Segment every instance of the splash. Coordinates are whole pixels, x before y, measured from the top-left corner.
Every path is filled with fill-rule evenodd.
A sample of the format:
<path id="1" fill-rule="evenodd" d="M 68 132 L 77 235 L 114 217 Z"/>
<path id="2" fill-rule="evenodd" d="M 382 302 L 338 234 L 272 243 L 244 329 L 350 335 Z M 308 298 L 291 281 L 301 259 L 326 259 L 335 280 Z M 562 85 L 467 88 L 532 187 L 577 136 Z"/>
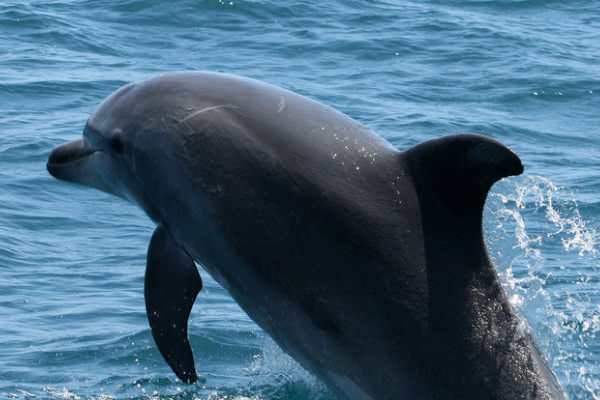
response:
<path id="1" fill-rule="evenodd" d="M 494 193 L 490 196 L 499 199 L 502 205 L 514 204 L 514 207 L 499 208 L 498 212 L 505 215 L 505 220 L 509 217 L 513 218 L 517 224 L 518 228 L 515 232 L 521 249 L 530 250 L 532 244 L 542 245 L 544 240 L 549 239 L 559 238 L 566 251 L 577 250 L 580 256 L 596 254 L 599 238 L 597 230 L 588 228 L 580 213 L 578 204 L 573 193 L 568 192 L 565 188 L 557 186 L 548 179 L 540 176 L 532 176 L 524 175 L 525 182 L 515 185 L 514 191 L 508 194 Z M 527 234 L 523 217 L 520 211 L 526 211 L 526 214 L 543 212 L 547 222 L 553 224 L 555 229 L 536 236 L 532 238 Z M 538 252 L 534 251 L 538 256 Z"/>
<path id="2" fill-rule="evenodd" d="M 43 391 L 50 399 L 67 400 L 86 400 L 86 398 L 78 395 L 68 389 L 63 387 L 62 390 L 56 390 L 49 387 L 44 387 Z M 114 396 L 102 395 L 97 396 L 90 399 L 97 400 L 114 400 Z"/>
<path id="3" fill-rule="evenodd" d="M 254 357 L 253 361 L 245 372 L 254 378 L 251 390 L 260 392 L 262 397 L 266 399 L 303 399 L 308 398 L 318 400 L 331 400 L 336 398 L 325 388 L 325 386 L 312 375 L 304 369 L 294 360 L 290 356 L 286 354 L 269 338 L 265 337 L 265 341 L 262 347 L 262 353 Z"/>
<path id="4" fill-rule="evenodd" d="M 232 396 L 227 395 L 225 396 L 221 396 L 216 392 L 212 392 L 207 398 L 207 400 L 263 400 L 258 397 L 252 397 L 252 398 L 244 396 L 236 396 L 238 395 Z M 199 399 L 194 399 L 197 400 L 201 400 Z"/>
<path id="5" fill-rule="evenodd" d="M 545 177 L 527 175 L 514 179 L 504 180 L 494 187 L 494 192 L 490 194 L 484 214 L 484 227 L 488 250 L 495 264 L 512 305 L 518 312 L 525 315 L 540 346 L 545 353 L 570 397 L 580 399 L 600 399 L 600 349 L 597 344 L 600 333 L 600 266 L 599 237 L 597 227 L 582 217 L 576 196 L 566 188 L 558 186 Z"/>

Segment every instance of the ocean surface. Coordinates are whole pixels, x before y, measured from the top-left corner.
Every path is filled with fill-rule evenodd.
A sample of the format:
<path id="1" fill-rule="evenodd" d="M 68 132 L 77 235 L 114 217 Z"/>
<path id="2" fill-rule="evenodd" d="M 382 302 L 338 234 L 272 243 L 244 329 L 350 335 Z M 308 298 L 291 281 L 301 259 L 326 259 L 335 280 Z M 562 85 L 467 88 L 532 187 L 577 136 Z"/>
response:
<path id="1" fill-rule="evenodd" d="M 487 135 L 513 148 L 523 160 L 526 174 L 501 181 L 493 187 L 485 209 L 484 226 L 488 249 L 512 303 L 526 321 L 571 399 L 600 399 L 600 2 L 577 0 L 520 0 L 316 1 L 190 0 L 163 2 L 154 0 L 66 1 L 17 0 L 0 3 L 0 399 L 81 399 L 332 400 L 336 397 L 280 350 L 202 269 L 205 285 L 191 315 L 190 337 L 201 381 L 191 387 L 177 380 L 156 349 L 146 319 L 143 297 L 145 254 L 154 225 L 140 210 L 116 197 L 53 179 L 44 167 L 51 148 L 79 137 L 88 116 L 103 98 L 124 84 L 171 70 L 211 70 L 245 75 L 290 89 L 339 109 L 385 137 L 399 149 L 446 134 L 469 132 Z"/>

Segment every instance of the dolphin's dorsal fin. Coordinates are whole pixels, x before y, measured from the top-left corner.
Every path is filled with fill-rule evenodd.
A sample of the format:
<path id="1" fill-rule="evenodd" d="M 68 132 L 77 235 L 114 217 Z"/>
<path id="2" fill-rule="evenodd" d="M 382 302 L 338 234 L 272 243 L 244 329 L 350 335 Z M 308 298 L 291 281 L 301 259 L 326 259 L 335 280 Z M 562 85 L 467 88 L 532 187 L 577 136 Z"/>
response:
<path id="1" fill-rule="evenodd" d="M 184 382 L 194 383 L 197 379 L 193 357 L 188 338 L 188 319 L 195 299 L 202 287 L 202 281 L 192 258 L 182 249 L 175 242 L 171 235 L 163 225 L 159 225 L 154 232 L 148 251 L 144 290 L 147 314 L 154 339 L 162 355 L 178 377 Z"/>
<path id="2" fill-rule="evenodd" d="M 411 171 L 417 190 L 421 192 L 425 191 L 434 196 L 459 218 L 475 218 L 480 225 L 482 211 L 488 191 L 495 182 L 507 176 L 518 175 L 523 172 L 523 166 L 518 156 L 510 149 L 497 141 L 480 135 L 466 134 L 448 136 L 424 142 L 409 149 L 403 153 L 404 160 Z"/>

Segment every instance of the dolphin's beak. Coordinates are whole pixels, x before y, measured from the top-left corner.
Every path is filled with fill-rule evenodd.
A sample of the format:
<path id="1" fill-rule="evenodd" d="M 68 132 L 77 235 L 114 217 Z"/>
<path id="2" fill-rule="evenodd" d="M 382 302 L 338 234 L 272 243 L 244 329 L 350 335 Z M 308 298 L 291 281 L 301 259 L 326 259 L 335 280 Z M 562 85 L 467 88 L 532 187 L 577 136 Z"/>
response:
<path id="1" fill-rule="evenodd" d="M 56 148 L 50 153 L 47 164 L 47 169 L 51 175 L 58 179 L 95 188 L 114 195 L 127 199 L 129 199 L 123 191 L 123 187 L 119 184 L 122 176 L 115 167 L 111 158 L 107 153 L 96 147 L 92 146 L 86 138 L 81 139 L 65 144 Z"/>
<path id="2" fill-rule="evenodd" d="M 62 145 L 54 149 L 50 154 L 47 164 L 47 169 L 51 175 L 61 180 L 74 181 L 72 174 L 73 175 L 74 170 L 79 169 L 86 158 L 95 153 L 97 150 L 91 147 L 86 139 L 82 138 L 81 139 Z"/>

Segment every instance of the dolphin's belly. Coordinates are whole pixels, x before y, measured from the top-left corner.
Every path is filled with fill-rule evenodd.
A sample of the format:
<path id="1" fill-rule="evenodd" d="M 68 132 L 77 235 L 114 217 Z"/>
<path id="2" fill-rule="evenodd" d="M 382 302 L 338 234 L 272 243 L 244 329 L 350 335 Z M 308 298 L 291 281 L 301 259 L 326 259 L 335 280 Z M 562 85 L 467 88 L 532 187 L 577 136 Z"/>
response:
<path id="1" fill-rule="evenodd" d="M 413 374 L 412 348 L 416 344 L 403 338 L 414 336 L 401 334 L 407 323 L 414 326 L 419 301 L 411 308 L 395 299 L 414 299 L 416 295 L 404 296 L 401 292 L 400 269 L 387 263 L 403 259 L 405 264 L 415 261 L 406 255 L 400 256 L 402 247 L 396 246 L 395 254 L 386 254 L 385 242 L 377 249 L 375 243 L 365 242 L 348 228 L 334 224 L 336 217 L 322 211 L 300 206 L 295 200 L 278 198 L 276 208 L 272 197 L 258 190 L 263 198 L 246 197 L 244 205 L 231 200 L 226 212 L 217 207 L 211 213 L 195 212 L 197 220 L 187 219 L 172 225 L 189 227 L 180 235 L 187 251 L 224 287 L 251 318 L 273 338 L 283 350 L 339 392 L 352 399 L 392 398 L 400 393 L 415 393 Z M 237 207 L 241 210 L 239 216 L 232 213 Z M 376 271 L 384 271 L 389 276 L 379 275 Z M 411 251 L 418 255 L 416 244 Z M 390 241 L 401 241 L 400 236 Z M 387 295 L 392 290 L 395 296 Z"/>

